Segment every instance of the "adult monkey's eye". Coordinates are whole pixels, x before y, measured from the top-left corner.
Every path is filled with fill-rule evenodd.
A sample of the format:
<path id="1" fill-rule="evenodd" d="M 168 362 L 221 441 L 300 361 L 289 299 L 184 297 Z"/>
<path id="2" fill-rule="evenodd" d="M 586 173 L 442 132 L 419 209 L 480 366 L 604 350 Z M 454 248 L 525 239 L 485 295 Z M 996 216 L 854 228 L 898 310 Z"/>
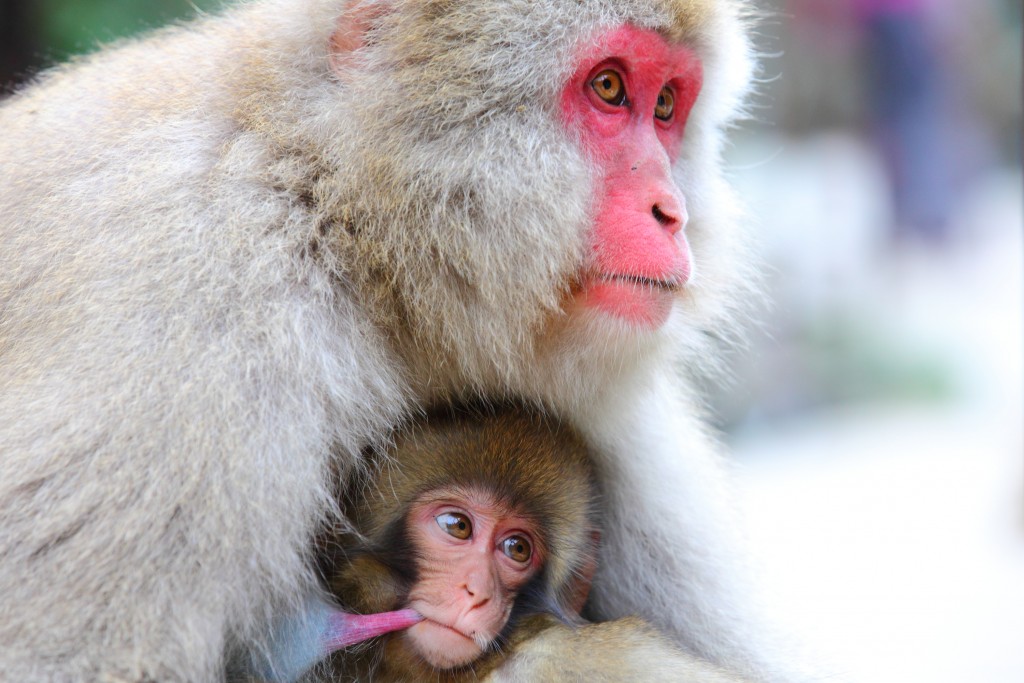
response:
<path id="1" fill-rule="evenodd" d="M 525 563 L 529 561 L 532 555 L 532 548 L 529 541 L 525 538 L 521 536 L 511 536 L 503 540 L 502 545 L 502 550 L 508 557 L 517 562 L 521 563 Z"/>
<path id="2" fill-rule="evenodd" d="M 617 106 L 622 105 L 625 101 L 625 90 L 622 78 L 619 73 L 611 69 L 606 69 L 599 73 L 591 82 L 591 86 L 600 98 L 607 103 Z"/>
<path id="3" fill-rule="evenodd" d="M 468 517 L 459 513 L 450 512 L 438 515 L 435 519 L 438 525 L 448 534 L 456 538 L 464 540 L 469 538 L 472 534 L 472 525 Z"/>
<path id="4" fill-rule="evenodd" d="M 667 86 L 662 88 L 659 94 L 655 110 L 655 117 L 661 120 L 668 121 L 671 117 L 674 110 L 674 92 Z"/>

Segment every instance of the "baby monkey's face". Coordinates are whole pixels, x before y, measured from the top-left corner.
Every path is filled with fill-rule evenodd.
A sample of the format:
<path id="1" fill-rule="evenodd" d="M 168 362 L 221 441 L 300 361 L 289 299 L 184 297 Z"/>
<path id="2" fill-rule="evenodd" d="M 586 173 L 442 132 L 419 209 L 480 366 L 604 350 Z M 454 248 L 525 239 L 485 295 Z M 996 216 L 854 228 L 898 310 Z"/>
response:
<path id="1" fill-rule="evenodd" d="M 469 664 L 480 656 L 506 625 L 518 591 L 541 570 L 544 550 L 536 522 L 523 515 L 521 510 L 502 505 L 490 493 L 472 489 L 452 488 L 430 492 L 413 504 L 407 520 L 409 535 L 418 554 L 418 579 L 409 594 L 408 606 L 421 614 L 425 619 L 409 629 L 403 636 L 417 654 L 434 667 L 445 669 Z"/>

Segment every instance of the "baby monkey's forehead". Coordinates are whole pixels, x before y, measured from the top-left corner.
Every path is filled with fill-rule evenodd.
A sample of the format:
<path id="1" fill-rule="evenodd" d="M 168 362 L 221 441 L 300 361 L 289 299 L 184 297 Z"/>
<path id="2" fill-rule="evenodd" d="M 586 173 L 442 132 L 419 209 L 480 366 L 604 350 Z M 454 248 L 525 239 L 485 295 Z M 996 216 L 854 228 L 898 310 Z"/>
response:
<path id="1" fill-rule="evenodd" d="M 508 491 L 496 491 L 491 487 L 481 484 L 448 484 L 430 489 L 418 495 L 413 502 L 413 506 L 426 506 L 450 504 L 459 507 L 470 507 L 477 511 L 484 511 L 497 517 L 519 517 L 532 522 L 536 521 L 535 516 L 524 501 L 517 500 L 515 495 Z"/>

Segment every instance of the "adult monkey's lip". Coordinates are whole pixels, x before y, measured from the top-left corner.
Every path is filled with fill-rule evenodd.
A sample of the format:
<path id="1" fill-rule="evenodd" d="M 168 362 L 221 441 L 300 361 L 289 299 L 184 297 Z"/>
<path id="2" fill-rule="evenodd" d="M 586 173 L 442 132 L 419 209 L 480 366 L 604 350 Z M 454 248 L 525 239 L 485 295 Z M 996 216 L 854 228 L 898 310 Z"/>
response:
<path id="1" fill-rule="evenodd" d="M 687 278 L 682 276 L 672 276 L 652 277 L 635 274 L 593 271 L 582 273 L 569 282 L 570 293 L 577 294 L 595 284 L 604 282 L 615 283 L 623 283 L 636 286 L 675 292 L 681 290 L 685 285 Z"/>
<path id="2" fill-rule="evenodd" d="M 614 273 L 604 273 L 597 276 L 597 280 L 605 282 L 621 282 L 641 286 L 660 289 L 668 291 L 677 291 L 683 287 L 682 282 L 676 278 L 653 278 L 637 275 Z"/>
<path id="3" fill-rule="evenodd" d="M 652 277 L 634 274 L 599 272 L 587 276 L 579 284 L 579 288 L 573 291 L 573 299 L 585 308 L 599 311 L 639 329 L 656 330 L 667 321 L 686 279 L 663 275 Z"/>

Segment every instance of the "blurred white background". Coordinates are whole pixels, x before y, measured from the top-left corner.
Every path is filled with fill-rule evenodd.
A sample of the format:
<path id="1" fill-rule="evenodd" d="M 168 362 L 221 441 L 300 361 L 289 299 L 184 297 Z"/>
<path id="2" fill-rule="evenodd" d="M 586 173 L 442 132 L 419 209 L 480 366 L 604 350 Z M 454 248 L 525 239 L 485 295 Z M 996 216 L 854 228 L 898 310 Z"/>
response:
<path id="1" fill-rule="evenodd" d="M 768 54 L 754 123 L 740 134 L 730 159 L 765 248 L 771 307 L 761 313 L 748 350 L 739 353 L 735 384 L 722 389 L 716 403 L 735 455 L 759 575 L 770 590 L 770 613 L 798 636 L 822 673 L 840 680 L 879 682 L 1024 682 L 1024 303 L 1021 144 L 1021 3 L 992 0 L 794 0 L 772 3 L 773 12 L 761 25 L 759 43 Z"/>

